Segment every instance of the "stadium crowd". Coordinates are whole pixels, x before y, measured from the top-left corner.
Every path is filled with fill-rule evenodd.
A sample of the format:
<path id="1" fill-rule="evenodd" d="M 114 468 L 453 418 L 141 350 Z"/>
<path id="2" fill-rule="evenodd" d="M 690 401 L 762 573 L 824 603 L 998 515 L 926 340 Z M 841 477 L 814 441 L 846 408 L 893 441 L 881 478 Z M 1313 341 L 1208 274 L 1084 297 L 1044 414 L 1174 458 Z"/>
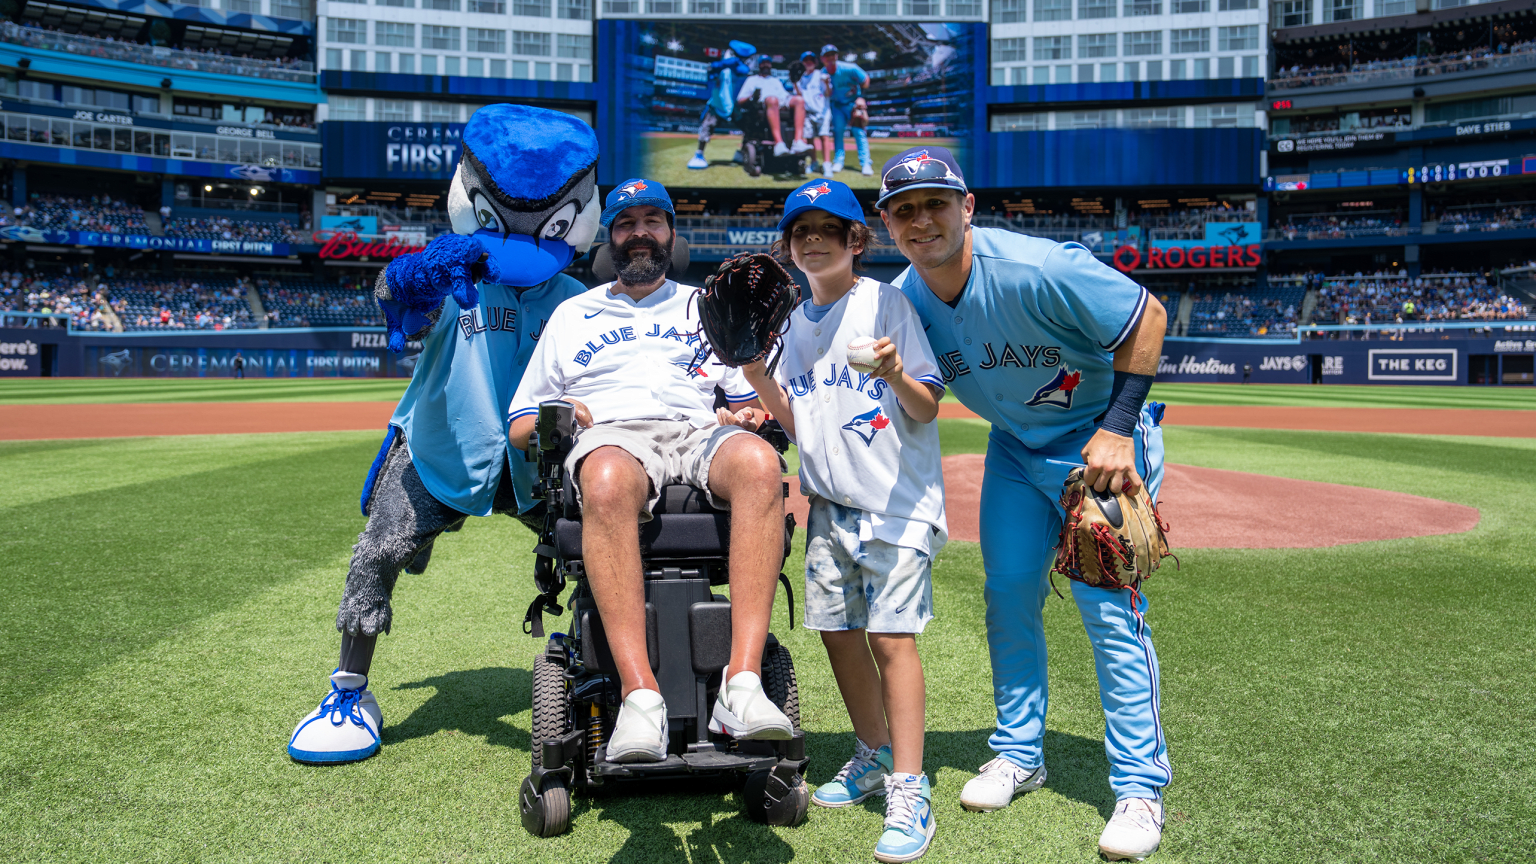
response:
<path id="1" fill-rule="evenodd" d="M 1460 208 L 1447 208 L 1435 213 L 1440 231 L 1464 232 L 1473 231 L 1494 231 L 1536 227 L 1536 202 L 1523 202 L 1519 204 L 1503 206 L 1494 205 Z"/>
<path id="2" fill-rule="evenodd" d="M 69 230 L 108 233 L 131 233 L 146 234 L 150 232 L 141 209 L 122 199 L 113 199 L 108 195 L 92 196 L 88 199 L 35 193 L 29 197 L 27 205 L 13 208 L 9 214 L 0 213 L 0 227 L 15 226 L 36 228 L 40 230 L 62 231 Z"/>
<path id="3" fill-rule="evenodd" d="M 166 236 L 216 240 L 264 241 L 294 244 L 311 242 L 305 232 L 286 221 L 264 222 L 231 219 L 226 217 L 174 217 L 165 224 Z"/>
<path id="4" fill-rule="evenodd" d="M 382 313 L 373 298 L 372 283 L 358 277 L 354 282 L 339 285 L 314 283 L 256 281 L 269 327 L 349 326 L 382 326 L 384 322 Z"/>
<path id="5" fill-rule="evenodd" d="M 314 81 L 314 66 L 311 62 L 294 58 L 262 59 L 199 47 L 174 48 L 144 44 L 111 36 L 90 36 L 46 27 L 35 22 L 18 23 L 6 21 L 0 23 L 0 38 L 7 42 L 84 56 L 146 64 L 186 70 L 307 82 Z"/>
<path id="6" fill-rule="evenodd" d="M 1315 322 L 1368 325 L 1375 323 L 1428 321 L 1526 319 L 1532 311 L 1523 303 L 1504 292 L 1482 273 L 1432 273 L 1410 278 L 1405 271 L 1325 277 L 1310 273 L 1306 278 L 1318 289 L 1317 305 L 1312 318 Z"/>
<path id="7" fill-rule="evenodd" d="M 1304 288 L 1276 286 L 1263 292 L 1212 294 L 1197 295 L 1193 298 L 1189 324 L 1185 335 L 1224 337 L 1289 337 L 1295 335 Z"/>
<path id="8" fill-rule="evenodd" d="M 245 299 L 246 286 L 240 280 L 222 284 L 211 282 L 205 283 L 185 278 L 177 279 L 130 278 L 111 282 L 109 290 L 114 303 L 121 304 L 119 315 L 125 330 L 240 329 L 257 327 Z"/>
<path id="9" fill-rule="evenodd" d="M 1408 227 L 1399 215 L 1340 215 L 1309 214 L 1294 216 L 1276 231 L 1277 235 L 1287 240 L 1305 239 L 1310 240 L 1365 236 L 1396 236 L 1408 233 Z"/>
<path id="10" fill-rule="evenodd" d="M 1500 43 L 1496 46 L 1467 50 L 1459 50 L 1424 56 L 1409 55 L 1402 57 L 1357 62 L 1352 64 L 1341 63 L 1306 66 L 1295 64 L 1289 67 L 1280 66 L 1268 84 L 1274 90 L 1336 85 L 1351 80 L 1367 80 L 1371 78 L 1424 77 L 1536 62 L 1536 40 L 1525 40 L 1512 43 Z"/>
<path id="11" fill-rule="evenodd" d="M 60 316 L 52 320 L 33 317 L 6 319 L 0 314 L 6 325 L 27 327 L 58 326 L 60 318 L 67 318 L 69 326 L 77 330 L 113 330 L 117 310 L 100 291 L 94 289 L 66 267 L 63 273 L 53 276 L 0 270 L 0 312 L 21 312 Z"/>

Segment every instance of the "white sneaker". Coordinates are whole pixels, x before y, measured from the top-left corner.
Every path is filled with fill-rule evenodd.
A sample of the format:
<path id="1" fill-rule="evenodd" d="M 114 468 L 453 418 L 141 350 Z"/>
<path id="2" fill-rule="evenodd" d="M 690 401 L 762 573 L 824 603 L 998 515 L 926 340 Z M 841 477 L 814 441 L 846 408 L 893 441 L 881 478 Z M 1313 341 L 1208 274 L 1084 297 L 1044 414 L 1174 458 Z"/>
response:
<path id="1" fill-rule="evenodd" d="M 713 708 L 710 731 L 740 740 L 790 740 L 793 736 L 792 724 L 779 708 L 770 701 L 763 690 L 760 678 L 754 673 L 743 671 L 731 677 L 721 689 Z"/>
<path id="2" fill-rule="evenodd" d="M 866 163 L 861 164 L 861 174 L 864 176 L 872 176 L 874 173 L 874 169 L 872 163 Z"/>
<path id="3" fill-rule="evenodd" d="M 773 152 L 775 156 L 781 156 L 788 155 L 790 151 L 789 147 L 782 142 L 778 142 L 774 144 Z"/>
<path id="4" fill-rule="evenodd" d="M 834 176 L 835 172 L 835 167 L 833 163 L 829 161 L 823 161 L 823 173 L 825 177 L 830 178 Z"/>
<path id="5" fill-rule="evenodd" d="M 990 812 L 1006 807 L 1017 794 L 1034 791 L 1042 787 L 1047 775 L 1044 765 L 1032 771 L 1022 768 L 1006 758 L 998 757 L 981 766 L 980 774 L 966 783 L 961 793 L 960 800 L 965 809 L 978 812 Z"/>
<path id="6" fill-rule="evenodd" d="M 1164 812 L 1161 802 L 1143 798 L 1127 798 L 1118 801 L 1113 815 L 1106 826 L 1099 840 L 1099 849 L 1108 860 L 1142 860 L 1154 852 L 1159 847 L 1164 819 Z"/>
<path id="7" fill-rule="evenodd" d="M 834 161 L 831 169 L 833 174 L 842 172 L 844 169 L 844 163 L 840 161 Z"/>
<path id="8" fill-rule="evenodd" d="M 613 762 L 655 762 L 665 760 L 667 753 L 667 712 L 664 700 L 659 691 L 638 689 L 631 692 L 622 704 L 607 746 L 607 760 Z"/>
<path id="9" fill-rule="evenodd" d="M 375 755 L 380 745 L 381 712 L 373 695 L 367 688 L 367 676 L 338 670 L 331 675 L 332 691 L 317 708 L 300 721 L 293 733 L 287 748 L 289 754 L 295 761 L 317 764 L 357 761 Z"/>
<path id="10" fill-rule="evenodd" d="M 709 164 L 702 151 L 698 151 L 687 163 L 687 168 L 696 170 L 707 169 Z"/>
<path id="11" fill-rule="evenodd" d="M 802 139 L 796 139 L 792 144 L 789 151 L 793 154 L 798 154 L 803 153 L 812 149 L 812 146 Z"/>

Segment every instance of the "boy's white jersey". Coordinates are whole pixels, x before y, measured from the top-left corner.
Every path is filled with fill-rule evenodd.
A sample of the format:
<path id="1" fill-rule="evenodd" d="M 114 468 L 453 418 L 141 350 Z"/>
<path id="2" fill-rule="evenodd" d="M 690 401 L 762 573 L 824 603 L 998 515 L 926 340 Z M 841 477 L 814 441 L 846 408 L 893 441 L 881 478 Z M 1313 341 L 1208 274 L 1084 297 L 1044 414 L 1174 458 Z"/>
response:
<path id="1" fill-rule="evenodd" d="M 510 406 L 509 419 L 535 414 L 541 401 L 570 397 L 586 404 L 596 424 L 623 420 L 662 419 L 686 421 L 701 429 L 718 424 L 713 406 L 715 386 L 720 386 L 731 403 L 755 400 L 756 394 L 739 369 L 729 369 L 713 358 L 702 363 L 706 350 L 690 300 L 696 289 L 669 280 L 638 303 L 627 295 L 610 293 L 611 283 L 599 286 L 559 304 L 549 319 Z"/>
<path id="2" fill-rule="evenodd" d="M 803 98 L 806 113 L 811 116 L 816 116 L 828 108 L 827 93 L 829 79 L 824 69 L 818 68 L 811 72 L 804 74 L 796 85 L 796 90 Z"/>
<path id="3" fill-rule="evenodd" d="M 918 381 L 943 389 L 943 378 L 910 301 L 894 286 L 862 277 L 818 322 L 807 317 L 805 303 L 795 309 L 785 338 L 785 351 L 775 376 L 790 398 L 800 459 L 800 482 L 802 490 L 870 514 L 861 531 L 886 542 L 934 553 L 947 541 L 940 443 L 936 423 L 919 423 L 908 416 L 886 381 L 853 370 L 846 365 L 848 342 L 861 337 L 890 337 L 903 361 L 904 371 Z"/>

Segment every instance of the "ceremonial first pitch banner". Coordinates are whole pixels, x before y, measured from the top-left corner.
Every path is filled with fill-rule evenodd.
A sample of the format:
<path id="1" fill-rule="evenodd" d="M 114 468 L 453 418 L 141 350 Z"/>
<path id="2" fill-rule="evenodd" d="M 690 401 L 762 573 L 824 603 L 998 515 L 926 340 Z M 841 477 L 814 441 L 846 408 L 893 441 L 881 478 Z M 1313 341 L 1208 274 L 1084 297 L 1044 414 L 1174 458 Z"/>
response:
<path id="1" fill-rule="evenodd" d="M 951 148 L 965 165 L 965 148 L 976 127 L 978 89 L 977 62 L 985 62 L 985 25 L 912 21 L 860 23 L 678 22 L 599 20 L 599 56 L 617 58 L 600 79 L 599 132 L 604 142 L 604 183 L 641 175 L 673 188 L 795 188 L 809 177 L 768 172 L 754 178 L 732 159 L 743 143 L 743 129 L 750 112 L 764 112 L 766 100 L 747 106 L 736 102 L 749 72 L 758 73 L 758 60 L 766 55 L 786 98 L 778 99 L 787 145 L 807 130 L 792 131 L 794 110 L 787 100 L 805 96 L 815 71 L 826 71 L 820 59 L 823 47 L 834 46 L 841 71 L 833 73 L 833 86 L 861 98 L 868 110 L 867 130 L 870 158 L 877 171 L 887 159 L 909 146 L 930 143 Z M 852 130 L 844 131 L 845 170 L 835 178 L 857 189 L 877 189 L 881 177 L 860 175 Z M 691 167 L 707 105 L 715 116 L 703 167 Z M 810 51 L 817 69 L 807 70 L 801 58 Z M 821 137 L 821 124 L 813 118 L 810 139 Z M 828 117 L 825 134 L 831 135 L 833 123 Z"/>
<path id="2" fill-rule="evenodd" d="M 290 244 L 266 241 L 222 240 L 97 232 L 39 230 L 35 228 L 14 226 L 0 229 L 0 240 L 31 243 L 188 252 L 237 254 L 281 257 L 290 255 Z"/>

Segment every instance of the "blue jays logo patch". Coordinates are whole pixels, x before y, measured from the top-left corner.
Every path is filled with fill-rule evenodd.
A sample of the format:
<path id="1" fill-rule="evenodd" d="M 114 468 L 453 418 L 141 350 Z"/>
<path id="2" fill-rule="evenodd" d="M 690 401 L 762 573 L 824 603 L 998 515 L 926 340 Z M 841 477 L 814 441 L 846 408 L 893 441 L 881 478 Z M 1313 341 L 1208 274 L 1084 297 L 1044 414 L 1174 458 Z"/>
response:
<path id="1" fill-rule="evenodd" d="M 1072 407 L 1074 393 L 1081 380 L 1081 371 L 1062 366 L 1051 381 L 1036 391 L 1032 399 L 1025 404 L 1029 406 L 1049 405 L 1067 409 Z"/>
<path id="2" fill-rule="evenodd" d="M 642 181 L 635 181 L 620 188 L 619 199 L 633 197 L 648 188 L 647 184 Z"/>
<path id="3" fill-rule="evenodd" d="M 803 189 L 797 194 L 805 196 L 813 202 L 823 195 L 829 194 L 831 190 L 827 183 L 824 181 L 816 186 Z"/>
<path id="4" fill-rule="evenodd" d="M 890 420 L 883 412 L 881 406 L 876 406 L 874 409 L 856 416 L 842 426 L 842 429 L 852 431 L 862 439 L 867 446 L 872 444 L 873 439 L 879 431 L 890 425 Z"/>

